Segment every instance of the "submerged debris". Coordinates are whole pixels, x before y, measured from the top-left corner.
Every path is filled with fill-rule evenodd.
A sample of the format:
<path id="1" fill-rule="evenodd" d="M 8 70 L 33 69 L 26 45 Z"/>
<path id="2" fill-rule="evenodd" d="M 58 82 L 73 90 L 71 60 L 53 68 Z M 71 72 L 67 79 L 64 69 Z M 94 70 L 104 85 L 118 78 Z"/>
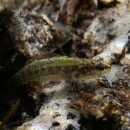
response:
<path id="1" fill-rule="evenodd" d="M 16 111 L 17 110 L 20 103 L 20 100 L 18 100 L 12 109 L 5 118 L 4 120 L 0 125 L 0 130 L 2 130 L 3 127 L 8 121 L 11 117 Z"/>
<path id="2" fill-rule="evenodd" d="M 117 0 L 106 5 L 100 1 L 94 0 L 90 1 L 82 0 L 84 1 L 74 0 L 26 0 L 20 10 L 11 12 L 9 16 L 1 15 L 1 20 L 0 24 L 7 34 L 8 31 L 8 45 L 2 41 L 0 55 L 0 74 L 1 80 L 0 103 L 1 101 L 0 110 L 0 120 L 3 120 L 6 114 L 7 109 L 10 110 L 9 104 L 13 101 L 21 98 L 23 103 L 20 107 L 19 115 L 12 121 L 12 127 L 10 122 L 5 127 L 5 129 L 30 130 L 34 129 L 38 130 L 49 129 L 56 130 L 85 129 L 94 130 L 98 128 L 101 130 L 107 130 L 116 128 L 119 130 L 129 130 L 130 126 L 130 104 L 129 100 L 130 96 L 130 45 L 129 41 L 130 39 L 129 34 L 130 24 L 129 19 L 130 5 L 118 5 L 116 6 Z M 3 86 L 6 82 L 15 72 L 19 72 L 14 77 L 17 81 L 21 81 L 21 84 L 30 80 L 35 80 L 42 81 L 43 76 L 46 81 L 57 79 L 51 75 L 54 73 L 59 76 L 58 79 L 63 79 L 72 80 L 72 78 L 82 81 L 72 83 L 55 81 L 42 84 L 38 84 L 37 82 L 33 82 L 16 87 L 16 84 L 8 87 Z M 70 52 L 67 54 L 73 56 L 87 57 L 91 59 L 84 59 L 84 61 L 91 61 L 92 69 L 87 63 L 87 68 L 78 63 L 82 60 L 77 61 L 75 68 L 73 64 L 74 58 L 63 56 L 50 58 L 51 57 L 46 57 L 46 59 L 40 59 L 40 55 L 50 52 L 62 53 L 58 49 L 62 47 Z M 100 62 L 103 61 L 103 63 L 111 65 L 111 71 L 100 76 L 102 69 Z M 24 67 L 23 66 L 29 56 L 35 58 L 36 55 L 38 59 Z M 55 20 L 65 23 L 70 25 L 66 25 L 52 21 Z M 75 89 L 76 87 L 82 85 L 81 89 Z M 3 36 L 2 31 L 0 31 L 1 37 Z M 56 62 L 61 58 L 62 57 L 60 62 Z M 89 76 L 91 80 L 87 80 Z M 44 68 L 41 73 L 41 68 Z M 81 59 L 76 57 L 75 59 Z M 65 60 L 63 63 L 63 57 Z M 44 74 L 48 75 L 48 77 L 44 75 Z M 70 69 L 70 64 L 72 65 Z M 106 124 L 104 128 L 104 123 Z M 109 126 L 110 123 L 111 129 Z"/>
<path id="3" fill-rule="evenodd" d="M 82 29 L 88 27 L 91 23 L 92 19 L 93 19 L 97 16 L 99 11 L 97 9 L 96 11 L 98 3 L 95 1 L 94 0 L 92 1 L 88 0 L 90 1 L 83 0 L 81 3 L 79 0 L 72 0 L 68 1 L 66 0 L 61 7 L 58 14 L 57 20 L 66 24 L 71 25 L 77 28 Z"/>
<path id="4" fill-rule="evenodd" d="M 84 33 L 83 37 L 79 43 L 73 44 L 72 49 L 73 53 L 75 54 L 75 53 L 80 56 L 85 56 L 89 58 L 91 58 L 100 53 L 105 49 L 108 44 L 116 40 L 120 42 L 120 46 L 121 44 L 125 44 L 123 43 L 128 40 L 129 32 L 129 20 L 130 16 L 129 15 L 130 9 L 130 5 L 126 6 L 120 6 L 116 8 L 113 8 L 107 9 L 101 12 L 100 13 L 93 21 L 91 25 L 86 29 L 88 30 Z M 108 48 L 111 49 L 111 48 L 112 47 Z M 118 50 L 117 48 L 116 50 Z"/>
<path id="5" fill-rule="evenodd" d="M 16 129 L 18 130 L 25 129 L 29 130 L 34 129 L 41 129 L 44 127 L 45 129 L 52 128 L 52 121 L 60 123 L 60 125 L 55 127 L 55 128 L 59 129 L 63 128 L 64 129 L 68 128 L 68 122 L 67 124 L 65 118 L 67 116 L 70 111 L 72 113 L 77 116 L 72 120 L 70 122 L 70 118 L 69 121 L 70 125 L 75 126 L 78 130 L 80 127 L 79 123 L 77 126 L 77 118 L 80 120 L 79 114 L 83 114 L 86 118 L 91 119 L 92 117 L 91 115 L 96 118 L 95 121 L 96 122 L 99 120 L 104 120 L 108 122 L 112 120 L 113 122 L 117 122 L 113 125 L 120 130 L 128 130 L 130 125 L 130 120 L 129 114 L 130 116 L 130 110 L 129 105 L 130 107 L 130 102 L 128 101 L 130 97 L 130 91 L 129 93 L 130 87 L 129 80 L 130 82 L 129 72 L 130 68 L 128 62 L 124 64 L 123 59 L 127 57 L 126 56 L 119 60 L 121 60 L 122 65 L 118 65 L 116 64 L 111 66 L 112 68 L 111 72 L 110 72 L 102 77 L 99 78 L 88 82 L 88 81 L 84 82 L 84 87 L 79 96 L 79 92 L 71 92 L 66 88 L 65 84 L 62 84 L 56 85 L 52 87 L 44 88 L 43 91 L 49 97 L 41 108 L 40 111 L 40 115 L 38 116 L 34 119 L 30 121 L 25 123 L 21 126 Z M 117 41 L 115 43 L 107 45 L 112 48 L 112 50 L 110 50 L 111 55 L 110 56 L 113 54 L 113 48 L 115 47 L 115 54 L 122 55 L 122 51 L 127 42 L 125 40 L 123 45 L 121 46 L 119 45 Z M 100 56 L 104 56 L 105 51 L 101 53 L 102 55 L 97 56 L 99 59 L 103 57 Z M 59 116 L 55 117 L 55 112 L 57 112 L 58 111 Z M 41 123 L 41 119 L 46 123 Z M 47 117 L 48 121 L 46 122 L 45 120 Z M 106 57 L 109 56 L 108 52 L 108 56 L 106 52 Z M 118 50 L 118 47 L 120 47 L 120 50 Z M 77 110 L 73 109 L 77 107 Z M 48 108 L 49 110 L 51 112 L 48 112 Z M 114 57 L 115 59 L 118 57 Z M 107 60 L 110 62 L 112 61 Z M 85 127 L 86 130 L 89 126 L 87 128 Z M 35 125 L 38 124 L 37 126 Z"/>
<path id="6" fill-rule="evenodd" d="M 32 57 L 37 55 L 41 55 L 50 52 L 52 52 L 58 48 L 60 48 L 67 42 L 71 39 L 71 32 L 68 32 L 72 29 L 70 27 L 70 30 L 62 31 L 62 27 L 61 29 L 56 26 L 55 25 L 49 18 L 45 15 L 44 14 L 40 16 L 27 13 L 20 12 L 18 11 L 19 12 L 14 12 L 11 17 L 11 19 L 6 17 L 3 18 L 3 22 L 5 23 L 7 28 L 8 28 L 8 32 L 11 38 L 13 44 L 18 51 L 23 54 L 27 56 Z"/>
<path id="7" fill-rule="evenodd" d="M 101 118 L 105 120 L 107 120 L 107 118 L 110 118 L 114 120 L 118 126 L 121 126 L 121 130 L 128 130 L 130 127 L 130 100 L 129 102 L 130 95 L 130 91 L 125 91 L 119 90 L 107 89 L 103 88 L 95 91 L 95 93 L 81 92 L 80 96 L 78 99 L 71 103 L 71 105 L 75 107 L 81 111 L 83 111 L 89 113 L 93 115 L 98 119 Z"/>
<path id="8" fill-rule="evenodd" d="M 13 8 L 14 0 L 0 0 L 0 14 L 4 14 L 9 13 L 11 12 Z"/>
<path id="9" fill-rule="evenodd" d="M 110 5 L 116 3 L 124 3 L 128 0 L 100 0 L 98 1 L 105 5 Z"/>

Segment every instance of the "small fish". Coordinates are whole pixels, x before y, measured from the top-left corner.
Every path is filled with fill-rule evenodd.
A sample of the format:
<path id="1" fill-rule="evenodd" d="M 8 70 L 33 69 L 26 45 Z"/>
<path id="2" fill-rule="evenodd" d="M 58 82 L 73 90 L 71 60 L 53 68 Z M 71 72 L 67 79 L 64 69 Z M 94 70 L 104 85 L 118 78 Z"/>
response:
<path id="1" fill-rule="evenodd" d="M 80 81 L 85 80 L 88 78 L 92 78 L 96 76 L 100 76 L 102 74 L 109 72 L 111 69 L 110 65 L 107 64 L 101 61 L 94 60 L 82 58 L 73 57 L 61 56 L 56 56 L 58 57 L 54 57 L 37 60 L 27 65 L 17 73 L 8 81 L 8 85 L 18 86 L 24 83 L 31 81 L 45 82 L 50 81 L 59 81 L 63 80 L 70 81 Z"/>

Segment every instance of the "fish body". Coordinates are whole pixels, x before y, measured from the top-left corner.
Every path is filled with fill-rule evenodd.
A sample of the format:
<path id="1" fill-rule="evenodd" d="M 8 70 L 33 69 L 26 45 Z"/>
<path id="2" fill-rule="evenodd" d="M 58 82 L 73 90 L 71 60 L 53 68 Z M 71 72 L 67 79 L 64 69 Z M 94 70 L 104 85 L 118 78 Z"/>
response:
<path id="1" fill-rule="evenodd" d="M 69 80 L 67 81 L 80 80 L 84 80 L 87 78 L 92 77 L 99 76 L 99 72 L 101 74 L 107 73 L 106 72 L 110 71 L 110 67 L 109 65 L 102 62 L 103 61 L 98 61 L 89 59 L 73 57 L 61 56 L 57 56 L 59 57 L 44 58 L 46 59 L 37 60 L 27 65 L 17 73 L 9 80 L 8 84 L 18 86 L 26 82 L 33 81 L 43 82 L 52 81 Z M 86 70 L 87 71 L 82 71 L 82 70 Z"/>

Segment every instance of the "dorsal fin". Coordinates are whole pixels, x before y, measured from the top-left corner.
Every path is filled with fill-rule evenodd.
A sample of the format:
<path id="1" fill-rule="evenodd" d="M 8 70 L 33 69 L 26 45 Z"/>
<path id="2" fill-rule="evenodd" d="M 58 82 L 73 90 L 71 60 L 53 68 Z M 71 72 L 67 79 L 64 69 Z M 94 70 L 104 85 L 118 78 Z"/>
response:
<path id="1" fill-rule="evenodd" d="M 37 60 L 39 60 L 47 58 L 55 57 L 62 56 L 57 54 L 51 53 L 45 53 L 47 54 L 43 53 L 45 54 L 40 55 L 42 54 L 38 55 L 39 54 L 35 55 L 35 57 L 30 58 L 25 64 L 25 66 Z"/>

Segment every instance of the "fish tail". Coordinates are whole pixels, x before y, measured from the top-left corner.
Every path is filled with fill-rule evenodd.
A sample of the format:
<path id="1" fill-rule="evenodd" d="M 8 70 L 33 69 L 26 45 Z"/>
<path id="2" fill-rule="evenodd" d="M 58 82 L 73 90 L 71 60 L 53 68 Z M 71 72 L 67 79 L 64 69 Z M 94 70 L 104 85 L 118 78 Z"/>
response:
<path id="1" fill-rule="evenodd" d="M 18 77 L 14 76 L 11 78 L 10 78 L 6 84 L 6 86 L 9 86 L 16 87 L 20 86 L 21 83 L 18 79 Z"/>

